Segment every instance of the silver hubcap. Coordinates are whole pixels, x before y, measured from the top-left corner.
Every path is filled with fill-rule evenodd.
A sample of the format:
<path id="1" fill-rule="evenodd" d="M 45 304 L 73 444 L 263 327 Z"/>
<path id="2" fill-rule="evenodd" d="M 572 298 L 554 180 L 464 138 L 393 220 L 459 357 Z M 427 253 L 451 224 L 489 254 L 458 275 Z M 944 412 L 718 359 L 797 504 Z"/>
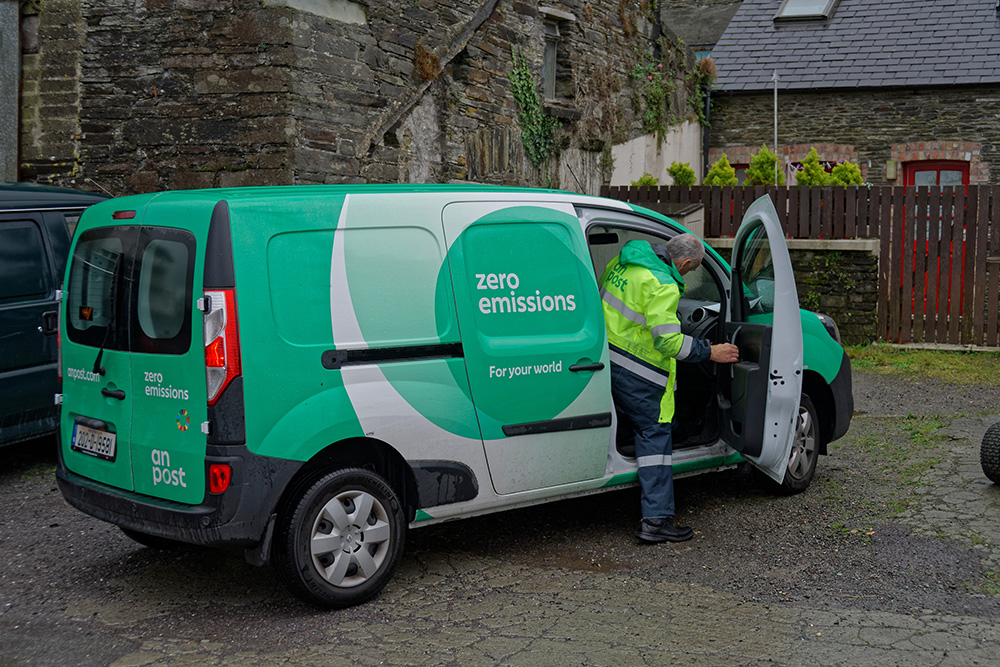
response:
<path id="1" fill-rule="evenodd" d="M 384 507 L 374 496 L 359 490 L 351 490 L 339 494 L 326 503 L 314 521 L 310 537 L 310 552 L 317 571 L 332 585 L 343 587 L 352 587 L 362 584 L 376 574 L 388 554 L 391 537 L 388 515 Z"/>
<path id="2" fill-rule="evenodd" d="M 816 441 L 812 416 L 805 407 L 800 406 L 795 435 L 787 470 L 787 474 L 797 479 L 803 478 L 809 473 L 810 462 L 816 451 Z"/>

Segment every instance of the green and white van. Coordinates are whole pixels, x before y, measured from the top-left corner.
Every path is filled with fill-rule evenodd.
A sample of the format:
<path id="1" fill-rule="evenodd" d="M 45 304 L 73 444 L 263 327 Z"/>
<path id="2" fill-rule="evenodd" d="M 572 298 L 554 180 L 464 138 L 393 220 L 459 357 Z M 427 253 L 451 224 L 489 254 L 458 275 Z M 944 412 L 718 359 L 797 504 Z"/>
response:
<path id="1" fill-rule="evenodd" d="M 596 278 L 624 243 L 633 239 L 663 240 L 686 230 L 659 214 L 616 201 L 557 191 L 476 186 L 385 186 L 305 186 L 166 192 L 108 200 L 85 211 L 75 234 L 61 309 L 62 439 L 57 479 L 65 499 L 84 512 L 115 524 L 136 541 L 153 547 L 178 542 L 241 548 L 253 564 L 273 562 L 292 592 L 304 599 L 330 608 L 360 603 L 384 587 L 401 557 L 407 528 L 633 485 L 638 479 L 630 427 L 617 418 L 610 394 L 608 345 Z M 827 444 L 847 432 L 853 410 L 850 367 L 832 320 L 799 309 L 790 260 L 773 206 L 766 197 L 752 206 L 735 240 L 734 269 L 710 249 L 700 269 L 689 274 L 679 313 L 686 334 L 736 342 L 742 357 L 736 365 L 678 364 L 674 465 L 677 477 L 753 463 L 790 493 L 805 489 Z M 638 507 L 622 507 L 624 520 Z"/>

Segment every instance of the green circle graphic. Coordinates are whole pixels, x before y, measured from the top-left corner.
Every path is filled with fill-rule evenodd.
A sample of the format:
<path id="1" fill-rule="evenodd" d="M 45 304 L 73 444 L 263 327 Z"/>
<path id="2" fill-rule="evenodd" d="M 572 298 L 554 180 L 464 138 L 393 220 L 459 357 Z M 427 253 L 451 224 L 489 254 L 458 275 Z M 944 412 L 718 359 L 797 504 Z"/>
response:
<path id="1" fill-rule="evenodd" d="M 491 212 L 472 222 L 455 238 L 437 274 L 433 305 L 435 326 L 438 332 L 452 332 L 445 344 L 458 340 L 453 331 L 460 330 L 463 357 L 381 364 L 383 373 L 396 392 L 423 417 L 449 433 L 468 438 L 505 439 L 502 427 L 552 419 L 564 411 L 587 386 L 592 373 L 571 373 L 568 367 L 583 360 L 600 361 L 605 335 L 602 313 L 590 264 L 581 259 L 589 256 L 577 218 L 564 212 L 538 206 L 513 206 Z M 413 311 L 419 304 L 407 303 L 401 307 Z"/>

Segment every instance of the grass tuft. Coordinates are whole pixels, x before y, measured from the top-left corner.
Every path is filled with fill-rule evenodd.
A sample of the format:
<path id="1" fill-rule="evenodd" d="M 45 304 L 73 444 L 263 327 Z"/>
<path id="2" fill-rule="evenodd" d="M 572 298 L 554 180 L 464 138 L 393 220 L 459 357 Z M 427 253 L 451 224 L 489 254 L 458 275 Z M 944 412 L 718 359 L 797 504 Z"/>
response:
<path id="1" fill-rule="evenodd" d="M 923 376 L 955 383 L 989 385 L 1000 385 L 1000 352 L 952 350 L 909 349 L 877 343 L 868 345 L 848 346 L 846 350 L 854 369 L 886 373 L 895 373 L 913 377 Z"/>

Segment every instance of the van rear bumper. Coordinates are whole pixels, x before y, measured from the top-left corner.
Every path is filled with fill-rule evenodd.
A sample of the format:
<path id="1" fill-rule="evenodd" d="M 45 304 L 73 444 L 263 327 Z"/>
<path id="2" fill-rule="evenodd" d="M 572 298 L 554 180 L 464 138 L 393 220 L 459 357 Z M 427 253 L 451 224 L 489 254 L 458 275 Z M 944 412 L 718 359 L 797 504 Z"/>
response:
<path id="1" fill-rule="evenodd" d="M 281 492 L 303 464 L 299 462 L 261 457 L 250 454 L 245 447 L 209 448 L 228 451 L 229 455 L 211 455 L 206 457 L 206 469 L 209 463 L 229 463 L 233 469 L 232 483 L 227 491 L 217 495 L 207 494 L 200 505 L 188 505 L 147 496 L 102 484 L 69 471 L 64 464 L 61 450 L 56 475 L 60 491 L 68 503 L 87 514 L 120 527 L 159 537 L 197 545 L 248 548 L 260 543 L 280 499 Z"/>

